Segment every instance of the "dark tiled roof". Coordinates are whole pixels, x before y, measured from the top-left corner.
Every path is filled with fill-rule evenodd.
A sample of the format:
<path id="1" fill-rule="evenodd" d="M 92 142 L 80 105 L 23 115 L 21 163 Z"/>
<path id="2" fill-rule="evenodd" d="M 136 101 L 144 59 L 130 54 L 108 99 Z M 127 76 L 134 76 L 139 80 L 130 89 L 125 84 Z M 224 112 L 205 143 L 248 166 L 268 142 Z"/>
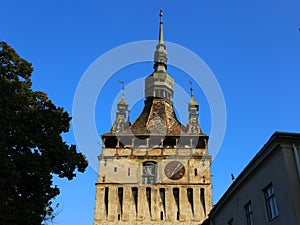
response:
<path id="1" fill-rule="evenodd" d="M 186 129 L 178 120 L 175 114 L 172 103 L 162 99 L 157 99 L 149 98 L 145 101 L 145 105 L 143 110 L 139 117 L 136 120 L 130 127 L 132 134 L 155 134 L 176 135 L 180 135 L 184 134 Z"/>

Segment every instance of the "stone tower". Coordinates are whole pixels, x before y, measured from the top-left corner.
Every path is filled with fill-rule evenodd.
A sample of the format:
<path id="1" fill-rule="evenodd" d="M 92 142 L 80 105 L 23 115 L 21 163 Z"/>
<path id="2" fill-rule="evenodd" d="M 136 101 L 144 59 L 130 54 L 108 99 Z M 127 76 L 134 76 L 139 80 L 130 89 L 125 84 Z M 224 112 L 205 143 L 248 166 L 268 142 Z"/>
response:
<path id="1" fill-rule="evenodd" d="M 188 124 L 184 126 L 178 120 L 174 111 L 172 99 L 173 93 L 174 80 L 167 72 L 167 53 L 163 35 L 162 13 L 160 13 L 160 19 L 159 40 L 154 55 L 154 72 L 145 79 L 145 98 L 143 111 L 132 125 L 129 120 L 129 112 L 123 89 L 122 96 L 117 105 L 116 119 L 110 131 L 102 135 L 102 153 L 98 156 L 100 163 L 98 178 L 96 185 L 96 195 L 94 221 L 94 225 L 107 224 L 199 224 L 205 220 L 212 207 L 212 188 L 210 176 L 210 169 L 211 157 L 208 153 L 208 136 L 202 133 L 198 119 L 199 106 L 191 90 L 191 99 L 187 107 L 189 114 Z"/>

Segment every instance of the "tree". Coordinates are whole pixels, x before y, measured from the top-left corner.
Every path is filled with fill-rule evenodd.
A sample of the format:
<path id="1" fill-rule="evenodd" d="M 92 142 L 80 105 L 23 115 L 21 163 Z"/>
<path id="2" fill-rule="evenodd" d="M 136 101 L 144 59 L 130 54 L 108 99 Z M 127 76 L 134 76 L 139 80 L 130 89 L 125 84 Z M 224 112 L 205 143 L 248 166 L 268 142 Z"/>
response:
<path id="1" fill-rule="evenodd" d="M 52 199 L 59 194 L 59 188 L 53 184 L 53 175 L 71 180 L 76 176 L 75 171 L 84 172 L 87 166 L 87 162 L 82 154 L 76 151 L 76 146 L 72 145 L 70 146 L 62 139 L 61 134 L 69 130 L 71 117 L 61 107 L 57 107 L 48 99 L 46 94 L 42 92 L 32 90 L 31 74 L 33 70 L 32 65 L 23 59 L 5 42 L 0 42 L 0 224 L 11 225 L 34 225 L 41 224 L 47 218 L 53 218 Z"/>

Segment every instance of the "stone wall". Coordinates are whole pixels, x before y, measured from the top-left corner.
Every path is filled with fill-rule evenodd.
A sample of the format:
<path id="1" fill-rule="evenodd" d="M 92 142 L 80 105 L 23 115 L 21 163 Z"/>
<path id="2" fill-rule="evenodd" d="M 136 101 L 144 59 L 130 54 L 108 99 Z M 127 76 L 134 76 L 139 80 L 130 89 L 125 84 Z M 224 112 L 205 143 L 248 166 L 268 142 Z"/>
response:
<path id="1" fill-rule="evenodd" d="M 107 224 L 199 224 L 205 220 L 212 207 L 211 194 L 211 184 L 195 185 L 137 185 L 99 184 L 96 187 L 96 201 L 94 225 Z"/>

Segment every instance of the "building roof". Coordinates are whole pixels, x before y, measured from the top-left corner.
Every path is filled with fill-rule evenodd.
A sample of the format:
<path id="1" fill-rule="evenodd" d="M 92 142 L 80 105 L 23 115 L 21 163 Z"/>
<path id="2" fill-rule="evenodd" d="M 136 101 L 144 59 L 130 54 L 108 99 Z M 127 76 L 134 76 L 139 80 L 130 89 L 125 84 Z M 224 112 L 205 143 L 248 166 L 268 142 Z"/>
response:
<path id="1" fill-rule="evenodd" d="M 162 17 L 163 15 L 161 10 L 160 13 L 160 20 L 158 44 L 156 45 L 156 49 L 154 55 L 154 72 L 145 79 L 145 96 L 146 98 L 143 110 L 139 117 L 130 126 L 129 117 L 129 112 L 128 115 L 128 121 L 125 121 L 124 115 L 128 112 L 128 107 L 124 95 L 124 81 L 118 81 L 123 84 L 122 98 L 119 102 L 118 106 L 121 106 L 122 112 L 118 112 L 122 117 L 121 119 L 117 116 L 114 124 L 110 132 L 104 134 L 101 136 L 113 136 L 117 133 L 127 135 L 174 135 L 178 136 L 188 134 L 206 136 L 206 135 L 202 133 L 198 120 L 198 103 L 192 94 L 189 104 L 189 112 L 192 105 L 193 107 L 193 115 L 197 117 L 197 119 L 190 120 L 187 127 L 181 124 L 177 118 L 173 106 L 172 100 L 173 96 L 174 80 L 166 71 L 167 67 L 167 54 L 166 47 L 164 43 L 163 26 Z M 117 127 L 123 129 L 114 129 Z"/>
<path id="2" fill-rule="evenodd" d="M 143 110 L 141 114 L 131 126 L 130 128 L 132 133 L 141 135 L 144 134 L 155 134 L 176 135 L 181 135 L 185 133 L 186 127 L 181 124 L 178 120 L 174 111 L 172 104 L 164 100 L 160 99 L 149 99 L 145 101 L 145 105 Z"/>

